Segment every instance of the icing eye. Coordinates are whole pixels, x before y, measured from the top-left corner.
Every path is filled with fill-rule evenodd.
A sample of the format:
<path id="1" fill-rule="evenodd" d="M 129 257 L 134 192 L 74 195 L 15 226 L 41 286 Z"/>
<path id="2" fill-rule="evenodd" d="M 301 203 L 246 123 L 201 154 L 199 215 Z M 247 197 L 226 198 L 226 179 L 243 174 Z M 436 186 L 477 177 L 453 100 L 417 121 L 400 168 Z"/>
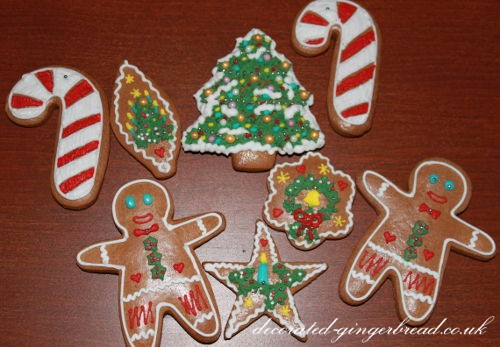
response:
<path id="1" fill-rule="evenodd" d="M 136 207 L 136 203 L 134 198 L 131 196 L 127 196 L 125 199 L 125 204 L 127 208 L 132 209 Z"/>
<path id="2" fill-rule="evenodd" d="M 454 182 L 451 180 L 447 180 L 444 185 L 446 190 L 448 191 L 452 191 L 455 187 Z"/>
<path id="3" fill-rule="evenodd" d="M 143 195 L 143 201 L 145 205 L 151 205 L 153 202 L 153 198 L 151 194 L 147 193 Z"/>
<path id="4" fill-rule="evenodd" d="M 65 74 L 63 77 L 66 79 L 68 78 L 68 75 Z"/>
<path id="5" fill-rule="evenodd" d="M 439 176 L 436 174 L 431 174 L 429 177 L 429 181 L 431 184 L 435 184 L 435 183 L 439 182 Z"/>

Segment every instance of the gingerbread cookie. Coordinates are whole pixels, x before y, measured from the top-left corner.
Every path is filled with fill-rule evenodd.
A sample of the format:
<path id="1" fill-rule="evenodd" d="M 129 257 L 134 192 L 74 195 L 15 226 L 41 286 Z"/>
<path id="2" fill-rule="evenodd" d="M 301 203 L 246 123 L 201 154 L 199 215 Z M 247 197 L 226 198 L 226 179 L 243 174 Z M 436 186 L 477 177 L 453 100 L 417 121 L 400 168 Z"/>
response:
<path id="1" fill-rule="evenodd" d="M 56 147 L 52 167 L 52 178 L 51 182 L 52 194 L 59 203 L 65 207 L 73 209 L 82 209 L 91 205 L 97 198 L 106 169 L 109 151 L 109 136 L 108 107 L 106 98 L 104 94 L 94 81 L 83 73 L 73 69 L 62 67 L 47 67 L 25 74 L 10 91 L 6 104 L 6 112 L 10 119 L 17 124 L 28 127 L 37 126 L 44 122 L 51 113 L 53 109 L 58 108 L 60 116 L 57 134 Z"/>
<path id="2" fill-rule="evenodd" d="M 125 61 L 120 68 L 114 93 L 112 128 L 121 145 L 136 159 L 151 171 L 156 178 L 163 179 L 170 177 L 176 173 L 176 163 L 180 147 L 180 138 L 178 134 L 180 126 L 179 117 L 172 103 L 166 94 L 161 90 L 135 66 Z"/>
<path id="3" fill-rule="evenodd" d="M 295 163 L 286 163 L 278 165 L 271 171 L 268 180 L 268 187 L 270 194 L 265 204 L 263 215 L 266 222 L 275 229 L 285 231 L 291 243 L 296 247 L 303 250 L 308 250 L 317 247 L 326 239 L 339 239 L 348 235 L 353 225 L 353 217 L 351 208 L 355 193 L 355 184 L 349 176 L 341 171 L 336 171 L 327 158 L 318 153 L 308 153 Z"/>
<path id="4" fill-rule="evenodd" d="M 299 340 L 305 341 L 307 337 L 304 325 L 300 319 L 294 301 L 293 295 L 301 289 L 310 283 L 327 269 L 327 264 L 321 263 L 288 263 L 282 261 L 272 238 L 267 228 L 263 222 L 258 221 L 251 260 L 247 263 L 234 262 L 204 263 L 204 269 L 236 293 L 237 297 L 227 323 L 225 331 L 225 338 L 229 339 L 264 315 L 268 316 L 279 325 L 287 329 Z"/>
<path id="5" fill-rule="evenodd" d="M 371 126 L 377 86 L 377 72 L 380 62 L 380 34 L 374 21 L 368 12 L 356 3 L 349 1 L 325 0 L 318 0 L 310 3 L 301 11 L 297 18 L 293 29 L 292 42 L 297 51 L 305 55 L 317 55 L 326 51 L 330 47 L 332 32 L 338 36 L 333 56 L 332 70 L 329 84 L 328 105 L 330 122 L 335 130 L 341 134 L 348 136 L 359 136 L 368 131 Z"/>
<path id="6" fill-rule="evenodd" d="M 228 55 L 218 60 L 218 65 L 212 70 L 213 76 L 195 95 L 198 108 L 201 114 L 197 121 L 186 130 L 183 136 L 183 146 L 186 151 L 203 152 L 212 152 L 232 156 L 232 164 L 236 170 L 253 172 L 270 170 L 274 165 L 276 153 L 289 155 L 317 149 L 324 145 L 324 136 L 309 108 L 313 102 L 313 97 L 297 80 L 289 60 L 275 50 L 276 43 L 263 32 L 254 28 L 245 37 L 237 39 L 236 48 Z"/>
<path id="7" fill-rule="evenodd" d="M 468 177 L 463 170 L 453 163 L 440 159 L 429 159 L 418 164 L 411 176 L 409 182 L 410 192 L 402 191 L 384 177 L 372 171 L 366 171 L 359 180 L 358 186 L 365 197 L 377 210 L 379 217 L 369 229 L 346 265 L 340 288 L 340 294 L 344 301 L 351 304 L 360 304 L 369 299 L 388 276 L 393 281 L 400 319 L 409 318 L 408 324 L 415 325 L 423 324 L 430 316 L 436 303 L 448 255 L 450 249 L 483 260 L 491 259 L 495 253 L 495 242 L 484 232 L 457 217 L 468 205 L 470 199 L 471 185 Z"/>
<path id="8" fill-rule="evenodd" d="M 115 273 L 119 275 L 120 286 L 119 295 L 120 320 L 125 340 L 128 346 L 159 346 L 162 331 L 163 315 L 168 314 L 174 317 L 190 335 L 201 342 L 208 343 L 216 341 L 220 334 L 220 318 L 210 285 L 193 250 L 222 231 L 225 224 L 223 216 L 217 213 L 209 213 L 176 221 L 172 220 L 173 204 L 166 189 L 158 183 L 147 180 L 136 180 L 125 185 L 116 193 L 113 203 L 113 215 L 115 223 L 123 234 L 123 238 L 95 244 L 80 251 L 77 257 L 78 265 L 86 271 Z"/>

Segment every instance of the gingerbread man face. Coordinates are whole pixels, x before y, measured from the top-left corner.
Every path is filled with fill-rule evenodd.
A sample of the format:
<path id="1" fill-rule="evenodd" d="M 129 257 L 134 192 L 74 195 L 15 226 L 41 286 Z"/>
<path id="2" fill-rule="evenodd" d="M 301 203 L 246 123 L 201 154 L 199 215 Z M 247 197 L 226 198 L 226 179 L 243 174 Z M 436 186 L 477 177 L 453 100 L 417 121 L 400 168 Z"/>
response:
<path id="1" fill-rule="evenodd" d="M 464 171 L 454 164 L 442 159 L 432 159 L 422 162 L 417 166 L 409 180 L 409 192 L 402 191 L 384 177 L 372 171 L 366 171 L 359 180 L 358 186 L 361 192 L 376 209 L 380 217 L 371 225 L 346 265 L 340 287 L 340 293 L 343 300 L 351 304 L 360 304 L 369 299 L 388 277 L 392 279 L 395 288 L 399 315 L 402 320 L 408 319 L 407 323 L 413 325 L 423 324 L 430 316 L 436 303 L 448 255 L 450 249 L 483 260 L 489 259 L 495 255 L 495 243 L 489 235 L 461 219 L 456 214 L 467 208 L 470 198 L 470 182 Z"/>
<path id="2" fill-rule="evenodd" d="M 458 213 L 464 210 L 468 203 L 470 198 L 470 183 L 466 177 L 455 167 L 447 163 L 429 162 L 419 167 L 415 174 L 416 180 L 416 199 L 420 200 L 428 206 L 435 206 L 448 213 L 453 210 Z"/>
<path id="3" fill-rule="evenodd" d="M 117 194 L 113 202 L 113 209 L 115 221 L 127 231 L 133 233 L 134 236 L 148 235 L 153 230 L 157 231 L 161 222 L 167 215 L 167 210 L 170 210 L 170 198 L 160 187 L 147 181 L 142 181 L 130 185 L 126 187 Z"/>
<path id="4" fill-rule="evenodd" d="M 204 343 L 214 342 L 220 334 L 220 319 L 210 285 L 193 249 L 224 230 L 224 217 L 216 212 L 177 220 L 172 219 L 173 207 L 166 189 L 155 181 L 139 180 L 127 184 L 118 191 L 113 202 L 113 219 L 123 235 L 121 239 L 98 243 L 83 249 L 77 256 L 78 265 L 88 271 L 117 273 L 120 277 L 119 304 L 122 329 L 127 346 L 159 346 L 164 315 L 168 314 L 174 317 L 192 337 Z"/>

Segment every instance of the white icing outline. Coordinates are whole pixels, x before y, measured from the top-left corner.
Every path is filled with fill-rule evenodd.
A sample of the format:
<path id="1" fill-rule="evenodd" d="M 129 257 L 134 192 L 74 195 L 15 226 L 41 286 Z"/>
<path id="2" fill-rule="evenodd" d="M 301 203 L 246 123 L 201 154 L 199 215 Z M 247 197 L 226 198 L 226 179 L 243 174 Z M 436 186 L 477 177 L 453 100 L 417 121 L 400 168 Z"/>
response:
<path id="1" fill-rule="evenodd" d="M 372 83 L 369 92 L 360 87 L 371 81 L 376 81 L 379 65 L 378 55 L 380 38 L 374 20 L 367 10 L 358 4 L 348 0 L 332 1 L 319 0 L 310 2 L 301 12 L 295 21 L 294 38 L 302 46 L 308 49 L 318 49 L 330 44 L 328 40 L 333 27 L 339 31 L 338 40 L 339 51 L 335 66 L 334 81 L 331 90 L 333 94 L 332 105 L 339 118 L 346 123 L 353 125 L 361 125 L 367 122 L 368 116 L 372 112 L 376 87 Z M 355 64 L 362 64 L 357 69 L 349 74 L 359 71 L 372 64 L 376 66 L 372 79 L 350 90 L 355 91 L 353 96 L 340 101 L 336 93 L 337 86 L 346 77 L 339 73 L 346 65 L 348 69 Z M 349 43 L 370 28 L 373 30 L 375 39 L 372 43 L 356 53 L 345 61 L 341 62 L 342 53 Z M 369 105 L 367 112 L 355 117 L 343 117 L 341 113 L 347 109 L 366 101 Z M 357 9 L 344 24 L 339 18 L 337 8 L 339 2 L 349 4 Z M 304 23 L 299 20 L 308 12 L 316 13 L 330 23 L 326 26 Z M 306 40 L 324 38 L 319 44 L 308 44 Z"/>
<path id="2" fill-rule="evenodd" d="M 258 259 L 260 247 L 259 244 L 261 238 L 267 239 L 268 243 L 269 251 L 272 263 L 278 262 L 278 256 L 275 245 L 268 228 L 264 222 L 258 220 L 257 225 L 257 230 L 254 236 L 253 250 L 251 260 L 246 264 L 222 263 L 224 262 L 212 263 L 208 263 L 204 264 L 204 269 L 218 279 L 224 283 L 237 294 L 238 288 L 230 282 L 228 276 L 222 276 L 218 270 L 221 268 L 230 268 L 236 270 L 241 270 L 250 264 L 254 263 Z M 225 332 L 225 336 L 228 340 L 235 334 L 240 331 L 240 328 L 245 325 L 265 311 L 265 304 L 255 310 L 253 314 L 249 315 L 244 321 L 236 322 L 237 316 L 241 311 L 240 309 L 243 302 L 243 295 L 238 295 L 228 320 Z M 295 265 L 280 261 L 285 267 L 292 269 L 308 269 L 317 268 L 308 274 L 298 283 L 292 286 L 299 285 L 308 281 L 326 270 L 328 266 L 324 263 L 306 264 Z M 304 325 L 300 319 L 294 303 L 294 300 L 290 288 L 287 288 L 289 305 L 295 315 L 294 323 L 303 328 Z M 275 310 L 268 310 L 277 318 L 282 326 L 290 330 L 295 330 L 288 322 L 280 319 L 281 315 Z M 303 334 L 294 334 L 300 337 L 306 337 L 304 329 Z"/>
<path id="3" fill-rule="evenodd" d="M 170 103 L 164 99 L 159 91 L 155 88 L 151 82 L 135 65 L 129 64 L 126 59 L 119 68 L 120 74 L 115 82 L 117 86 L 114 91 L 114 115 L 115 113 L 114 123 L 118 126 L 120 134 L 125 138 L 125 144 L 133 146 L 135 152 L 141 154 L 144 159 L 148 160 L 163 173 L 169 173 L 172 167 L 170 163 L 174 160 L 174 153 L 176 149 L 177 134 L 179 130 L 179 125 L 173 116 L 173 112 L 170 108 Z M 121 82 L 125 76 L 124 72 L 124 68 L 130 68 L 146 82 L 150 89 L 156 93 L 166 112 L 167 117 L 174 126 L 174 130 L 172 131 L 173 139 L 167 141 L 170 145 L 164 160 L 158 161 L 155 157 L 147 155 L 146 150 L 138 147 L 133 139 L 131 139 L 129 132 L 125 130 L 123 126 L 119 120 L 120 114 L 118 113 L 120 96 L 118 91 L 123 87 Z"/>
<path id="4" fill-rule="evenodd" d="M 298 162 L 277 164 L 270 172 L 267 179 L 270 192 L 266 201 L 263 213 L 264 213 L 266 221 L 272 221 L 272 226 L 276 228 L 285 228 L 287 237 L 292 244 L 310 249 L 323 242 L 329 237 L 336 238 L 341 235 L 346 235 L 350 233 L 354 223 L 353 219 L 352 206 L 356 190 L 356 187 L 354 182 L 349 175 L 340 170 L 335 170 L 328 157 L 316 152 L 310 152 L 300 158 Z M 352 186 L 352 190 L 346 205 L 346 210 L 348 222 L 345 227 L 337 231 L 329 230 L 319 233 L 319 239 L 315 240 L 311 243 L 305 240 L 301 241 L 295 240 L 289 235 L 289 223 L 276 221 L 274 217 L 272 217 L 269 210 L 272 199 L 277 194 L 277 190 L 274 184 L 273 177 L 277 174 L 278 170 L 283 169 L 286 167 L 293 167 L 302 165 L 306 160 L 317 158 L 325 161 L 332 174 L 338 174 L 348 181 Z"/>
<path id="5" fill-rule="evenodd" d="M 105 170 L 106 163 L 100 170 L 101 153 L 105 123 L 104 115 L 105 109 L 99 90 L 89 77 L 83 73 L 66 67 L 48 66 L 26 73 L 22 77 L 14 86 L 9 93 L 7 107 L 12 117 L 24 121 L 36 118 L 47 111 L 48 103 L 56 97 L 60 102 L 59 119 L 59 127 L 57 137 L 57 142 L 52 164 L 53 168 L 52 183 L 58 195 L 67 200 L 72 201 L 83 199 L 92 194 L 99 171 Z M 81 142 L 84 138 L 82 145 L 94 140 L 99 140 L 98 148 L 60 167 L 56 166 L 58 159 L 72 150 L 71 144 Z M 83 129 L 64 138 L 62 136 L 64 128 L 69 124 L 95 114 L 98 113 L 102 116 L 100 121 L 88 127 L 93 128 L 85 133 Z M 66 108 L 64 98 L 67 92 L 82 81 L 85 81 L 92 87 L 93 91 Z M 90 178 L 66 193 L 61 192 L 59 185 L 68 178 L 78 174 L 90 168 L 94 168 L 94 175 Z M 40 106 L 28 107 L 19 109 L 11 108 L 12 96 L 17 93 L 38 99 L 44 104 Z M 40 71 L 52 71 L 53 92 L 48 91 L 36 75 Z M 85 100 L 90 104 L 86 107 L 77 108 L 77 104 Z M 61 80 L 61 75 L 68 76 L 63 87 Z M 93 104 L 90 99 L 93 95 L 96 100 Z M 72 120 L 66 125 L 67 119 Z M 41 125 L 38 121 L 35 126 Z M 51 115 L 46 114 L 45 119 Z M 78 113 L 76 117 L 73 112 Z M 69 148 L 64 151 L 65 146 Z"/>
<path id="6" fill-rule="evenodd" d="M 279 153 L 282 155 L 298 154 L 323 147 L 325 143 L 324 135 L 309 108 L 313 103 L 313 98 L 311 94 L 306 106 L 302 106 L 304 119 L 310 122 L 311 128 L 319 132 L 318 141 L 302 140 L 302 145 L 292 146 L 289 141 L 283 148 L 274 147 L 269 144 L 264 145 L 253 141 L 238 145 L 232 146 L 227 148 L 223 146 L 210 143 L 203 143 L 200 138 L 197 143 L 187 144 L 186 139 L 191 130 L 196 127 L 200 123 L 204 123 L 206 118 L 211 116 L 211 108 L 217 104 L 208 102 L 205 105 L 201 100 L 201 95 L 206 88 L 213 84 L 221 78 L 222 73 L 217 70 L 217 65 L 212 70 L 212 78 L 200 88 L 194 96 L 196 100 L 198 108 L 201 114 L 195 122 L 183 132 L 182 143 L 184 151 L 199 152 L 214 152 L 218 154 L 228 155 L 247 150 L 266 152 L 270 154 Z M 236 45 L 232 52 L 216 61 L 219 63 L 228 60 L 230 56 L 242 54 L 237 46 L 244 40 L 249 40 L 254 35 L 259 34 L 270 39 L 271 43 L 270 50 L 273 55 L 284 61 L 291 61 L 282 54 L 275 50 L 276 44 L 274 40 L 259 29 L 254 28 L 247 33 L 244 38 L 236 38 Z M 220 87 L 215 93 L 211 95 L 211 99 L 216 100 L 221 91 L 227 91 L 235 87 L 232 80 L 229 84 Z M 302 85 L 298 80 L 295 75 L 291 66 L 288 72 L 284 79 L 290 78 L 296 84 L 303 89 Z"/>
<path id="7" fill-rule="evenodd" d="M 179 227 L 192 222 L 196 219 L 211 216 L 216 218 L 219 222 L 211 231 L 219 230 L 223 223 L 222 217 L 216 213 L 207 213 L 185 221 L 175 224 L 169 224 L 167 221 L 171 207 L 171 198 L 164 186 L 154 181 L 146 179 L 141 179 L 129 182 L 121 187 L 114 196 L 112 207 L 113 218 L 116 225 L 123 235 L 121 239 L 103 242 L 89 246 L 79 252 L 77 256 L 77 262 L 82 266 L 87 268 L 91 266 L 98 267 L 104 267 L 118 270 L 121 283 L 120 284 L 119 305 L 120 303 L 120 317 L 124 335 L 131 346 L 135 346 L 126 328 L 125 313 L 123 307 L 124 303 L 121 299 L 125 296 L 123 292 L 126 270 L 126 266 L 111 264 L 101 264 L 89 263 L 82 261 L 81 256 L 89 250 L 104 245 L 122 243 L 126 241 L 129 237 L 127 229 L 118 222 L 116 207 L 118 197 L 122 191 L 131 185 L 139 183 L 145 183 L 152 184 L 160 188 L 165 195 L 166 203 L 166 210 L 162 221 L 168 230 L 172 231 Z M 212 337 L 218 335 L 220 330 L 220 319 L 214 319 L 216 323 L 215 330 L 211 333 L 207 334 L 201 331 L 192 323 L 186 320 L 184 316 L 175 305 L 168 303 L 159 303 L 156 307 L 155 318 L 155 327 L 154 331 L 158 333 L 159 323 L 163 321 L 163 317 L 159 316 L 160 311 L 163 307 L 167 307 L 173 310 L 179 319 L 183 321 L 187 326 L 198 334 L 204 337 Z M 195 272 L 201 276 L 201 271 L 198 266 L 198 262 L 189 246 L 196 243 L 200 240 L 205 238 L 207 234 L 202 235 L 184 244 L 184 248 L 193 265 Z M 207 294 L 207 299 L 209 303 L 210 311 L 214 313 L 215 317 L 219 318 L 218 313 L 211 297 Z M 205 292 L 209 293 L 207 286 L 207 281 L 199 281 Z M 151 345 L 156 345 L 156 334 Z"/>
<path id="8" fill-rule="evenodd" d="M 408 311 L 406 306 L 405 300 L 402 300 L 401 305 L 406 316 L 414 322 L 421 322 L 426 320 L 433 310 L 435 305 L 440 286 L 441 276 L 442 276 L 445 257 L 447 253 L 448 243 L 459 245 L 484 256 L 490 256 L 494 254 L 496 249 L 496 245 L 491 237 L 483 231 L 477 229 L 470 224 L 457 217 L 455 213 L 459 207 L 463 204 L 467 196 L 469 189 L 467 185 L 467 180 L 463 173 L 453 166 L 445 162 L 436 160 L 430 160 L 420 163 L 413 173 L 413 182 L 412 191 L 408 193 L 403 191 L 384 177 L 377 173 L 369 170 L 364 172 L 362 177 L 364 186 L 370 187 L 366 180 L 367 175 L 374 175 L 394 189 L 400 194 L 411 199 L 415 196 L 417 187 L 417 179 L 419 172 L 424 166 L 431 165 L 442 165 L 452 170 L 462 179 L 464 187 L 462 196 L 460 200 L 450 212 L 452 218 L 478 232 L 490 241 L 493 249 L 489 252 L 480 251 L 452 238 L 446 238 L 443 243 L 440 261 L 439 260 L 438 271 L 433 273 L 439 275 L 436 279 L 435 289 L 431 299 L 432 303 L 424 314 L 419 318 L 411 315 Z M 399 292 L 404 294 L 403 279 L 398 269 L 391 265 L 385 268 L 371 287 L 362 297 L 354 297 L 350 292 L 349 285 L 352 273 L 357 265 L 362 252 L 358 252 L 347 275 L 344 288 L 346 293 L 353 302 L 362 302 L 372 296 L 375 289 L 383 278 L 385 280 L 387 272 L 391 270 L 397 277 L 398 282 L 392 281 L 394 286 L 399 285 Z M 376 228 L 372 231 L 371 235 L 364 243 L 360 250 L 365 249 L 370 244 L 372 239 L 381 227 L 390 217 L 390 209 L 369 189 L 367 189 L 368 193 L 383 207 L 385 212 L 383 220 L 379 222 Z"/>

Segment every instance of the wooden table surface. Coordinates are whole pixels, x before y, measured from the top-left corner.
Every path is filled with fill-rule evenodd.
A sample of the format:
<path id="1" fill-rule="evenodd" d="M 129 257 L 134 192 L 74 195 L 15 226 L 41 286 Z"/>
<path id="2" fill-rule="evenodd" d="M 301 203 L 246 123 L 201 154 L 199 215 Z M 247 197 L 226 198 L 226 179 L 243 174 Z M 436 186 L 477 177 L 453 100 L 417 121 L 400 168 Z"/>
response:
<path id="1" fill-rule="evenodd" d="M 446 158 L 462 166 L 470 176 L 474 187 L 470 207 L 460 216 L 500 241 L 500 208 L 497 185 L 500 180 L 499 62 L 500 1 L 360 1 L 376 19 L 383 37 L 378 95 L 372 131 L 360 138 L 344 138 L 328 126 L 326 102 L 332 50 L 316 58 L 301 57 L 291 47 L 290 34 L 294 18 L 307 1 L 136 1 L 5 1 L 1 1 L 0 97 L 3 101 L 22 74 L 47 65 L 73 66 L 93 76 L 110 98 L 118 67 L 125 58 L 137 65 L 169 94 L 181 116 L 183 130 L 199 116 L 192 94 L 209 79 L 217 59 L 232 51 L 236 39 L 257 26 L 277 41 L 277 49 L 292 61 L 299 81 L 315 95 L 312 110 L 326 136 L 326 145 L 320 152 L 332 159 L 335 167 L 357 177 L 366 169 L 374 169 L 405 189 L 410 172 L 417 162 L 433 155 Z M 63 209 L 51 196 L 49 179 L 58 117 L 52 117 L 42 126 L 33 129 L 16 126 L 3 113 L 0 117 L 0 218 L 1 224 L 0 251 L 0 344 L 4 346 L 119 346 L 124 344 L 119 323 L 117 301 L 118 276 L 82 272 L 75 263 L 76 251 L 98 241 L 121 237 L 112 221 L 111 204 L 116 189 L 131 180 L 153 176 L 120 146 L 112 135 L 109 165 L 98 201 L 83 212 Z M 266 173 L 242 173 L 232 170 L 230 159 L 222 156 L 181 152 L 175 177 L 162 182 L 174 196 L 177 219 L 207 211 L 220 211 L 227 217 L 226 231 L 196 250 L 201 261 L 248 261 L 256 223 L 267 195 Z M 284 233 L 272 233 L 285 260 L 327 262 L 330 269 L 295 297 L 303 323 L 327 326 L 338 317 L 336 327 L 377 327 L 398 325 L 391 282 L 386 282 L 371 300 L 355 308 L 344 303 L 338 296 L 339 277 L 353 248 L 376 216 L 374 211 L 358 193 L 354 204 L 355 226 L 351 235 L 343 240 L 326 242 L 314 251 L 302 252 L 291 247 Z M 446 326 L 463 328 L 480 325 L 487 317 L 499 314 L 500 302 L 499 257 L 484 263 L 454 253 L 450 255 L 438 303 L 427 327 L 435 326 L 447 317 Z M 375 336 L 368 345 L 492 345 L 500 343 L 499 321 L 493 321 L 482 336 Z M 252 330 L 265 324 L 264 317 L 228 342 L 221 337 L 214 345 L 303 345 L 291 336 L 252 336 Z M 166 316 L 161 345 L 189 345 L 196 344 L 171 317 Z M 235 297 L 231 291 L 210 277 L 224 326 Z M 329 345 L 332 335 L 310 336 L 307 345 Z M 337 345 L 361 344 L 362 336 L 344 336 Z M 278 162 L 295 160 L 299 157 L 279 157 Z"/>

